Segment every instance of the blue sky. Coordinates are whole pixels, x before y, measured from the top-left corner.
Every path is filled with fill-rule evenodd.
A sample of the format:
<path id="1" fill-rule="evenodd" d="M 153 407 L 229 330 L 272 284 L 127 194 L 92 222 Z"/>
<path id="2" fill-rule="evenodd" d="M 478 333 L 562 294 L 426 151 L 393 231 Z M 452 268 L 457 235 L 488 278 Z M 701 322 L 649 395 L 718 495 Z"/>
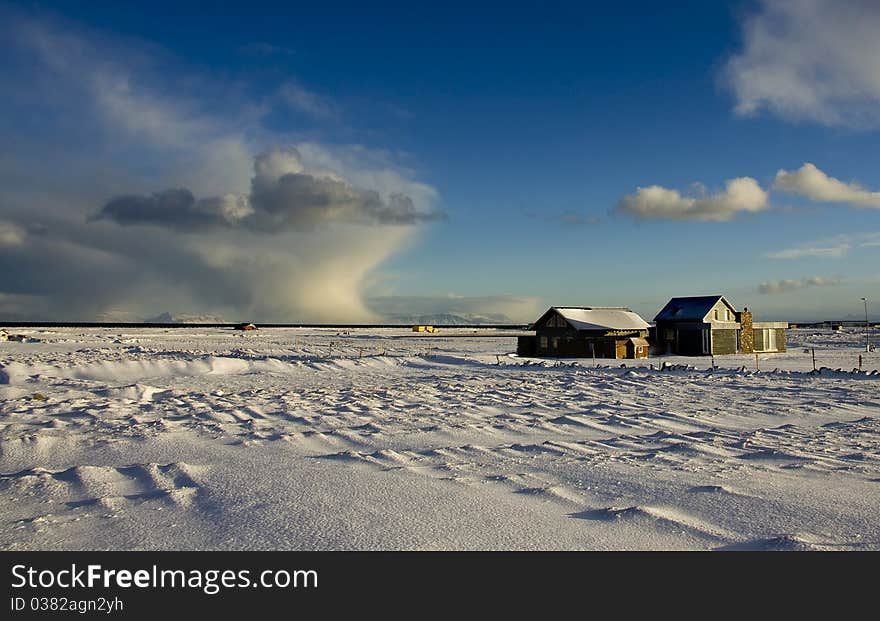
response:
<path id="1" fill-rule="evenodd" d="M 880 170 L 876 167 L 880 121 L 880 7 L 871 2 L 811 2 L 637 3 L 610 7 L 588 3 L 414 6 L 410 3 L 321 7 L 252 2 L 237 8 L 223 4 L 62 2 L 0 4 L 3 17 L 0 134 L 8 148 L 0 158 L 0 259 L 14 276 L 0 288 L 0 313 L 12 318 L 146 318 L 165 311 L 284 321 L 375 320 L 408 311 L 506 315 L 515 321 L 533 319 L 549 304 L 627 305 L 650 319 L 670 296 L 721 293 L 765 319 L 799 320 L 862 316 L 862 295 L 880 303 Z"/>

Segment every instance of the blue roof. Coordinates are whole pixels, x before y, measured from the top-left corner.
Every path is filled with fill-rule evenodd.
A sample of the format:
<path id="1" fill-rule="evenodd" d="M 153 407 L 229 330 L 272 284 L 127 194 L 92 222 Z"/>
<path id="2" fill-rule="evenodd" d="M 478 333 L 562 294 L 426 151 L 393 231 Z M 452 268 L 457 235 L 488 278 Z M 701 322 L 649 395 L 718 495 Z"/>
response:
<path id="1" fill-rule="evenodd" d="M 734 307 L 721 295 L 714 295 L 710 296 L 680 297 L 673 298 L 667 303 L 654 319 L 654 321 L 702 321 L 706 315 L 720 299 L 724 299 L 725 303 L 735 311 Z"/>

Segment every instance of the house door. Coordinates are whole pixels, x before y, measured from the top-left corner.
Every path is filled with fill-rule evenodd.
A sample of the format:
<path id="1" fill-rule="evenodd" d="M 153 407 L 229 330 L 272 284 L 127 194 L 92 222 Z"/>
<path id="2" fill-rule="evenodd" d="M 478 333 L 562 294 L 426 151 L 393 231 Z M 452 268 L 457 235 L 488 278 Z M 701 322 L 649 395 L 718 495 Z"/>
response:
<path id="1" fill-rule="evenodd" d="M 702 354 L 711 354 L 711 329 L 703 329 L 702 332 Z"/>

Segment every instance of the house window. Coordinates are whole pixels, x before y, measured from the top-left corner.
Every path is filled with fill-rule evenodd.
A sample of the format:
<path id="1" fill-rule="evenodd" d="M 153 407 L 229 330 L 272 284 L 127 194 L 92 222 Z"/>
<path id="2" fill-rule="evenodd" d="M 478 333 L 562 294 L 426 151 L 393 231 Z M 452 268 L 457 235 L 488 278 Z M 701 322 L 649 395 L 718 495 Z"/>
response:
<path id="1" fill-rule="evenodd" d="M 727 321 L 731 321 L 730 309 L 725 309 L 725 320 Z"/>
<path id="2" fill-rule="evenodd" d="M 777 350 L 776 330 L 763 328 L 759 330 L 755 330 L 755 349 L 758 351 L 772 352 Z"/>
<path id="3" fill-rule="evenodd" d="M 720 310 L 716 309 L 714 311 L 714 318 L 716 321 L 719 320 L 719 311 Z"/>
<path id="4" fill-rule="evenodd" d="M 545 336 L 541 336 L 540 339 L 540 349 L 544 351 L 546 351 L 548 346 L 548 338 Z"/>

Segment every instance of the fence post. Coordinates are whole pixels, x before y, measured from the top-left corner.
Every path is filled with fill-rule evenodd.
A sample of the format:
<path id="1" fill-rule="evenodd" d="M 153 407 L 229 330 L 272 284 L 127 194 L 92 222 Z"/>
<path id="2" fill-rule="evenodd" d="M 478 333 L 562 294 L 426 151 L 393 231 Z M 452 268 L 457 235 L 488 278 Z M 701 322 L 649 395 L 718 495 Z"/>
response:
<path id="1" fill-rule="evenodd" d="M 759 357 L 757 351 L 755 354 L 756 368 L 756 370 L 759 370 Z"/>
<path id="2" fill-rule="evenodd" d="M 813 372 L 814 371 L 816 371 L 815 351 L 815 349 L 814 348 L 811 349 L 812 355 Z"/>
<path id="3" fill-rule="evenodd" d="M 860 353 L 859 358 L 859 363 L 858 368 L 860 372 L 862 369 L 862 356 Z"/>
<path id="4" fill-rule="evenodd" d="M 329 344 L 328 357 L 332 357 L 332 351 L 333 343 L 331 340 Z"/>

